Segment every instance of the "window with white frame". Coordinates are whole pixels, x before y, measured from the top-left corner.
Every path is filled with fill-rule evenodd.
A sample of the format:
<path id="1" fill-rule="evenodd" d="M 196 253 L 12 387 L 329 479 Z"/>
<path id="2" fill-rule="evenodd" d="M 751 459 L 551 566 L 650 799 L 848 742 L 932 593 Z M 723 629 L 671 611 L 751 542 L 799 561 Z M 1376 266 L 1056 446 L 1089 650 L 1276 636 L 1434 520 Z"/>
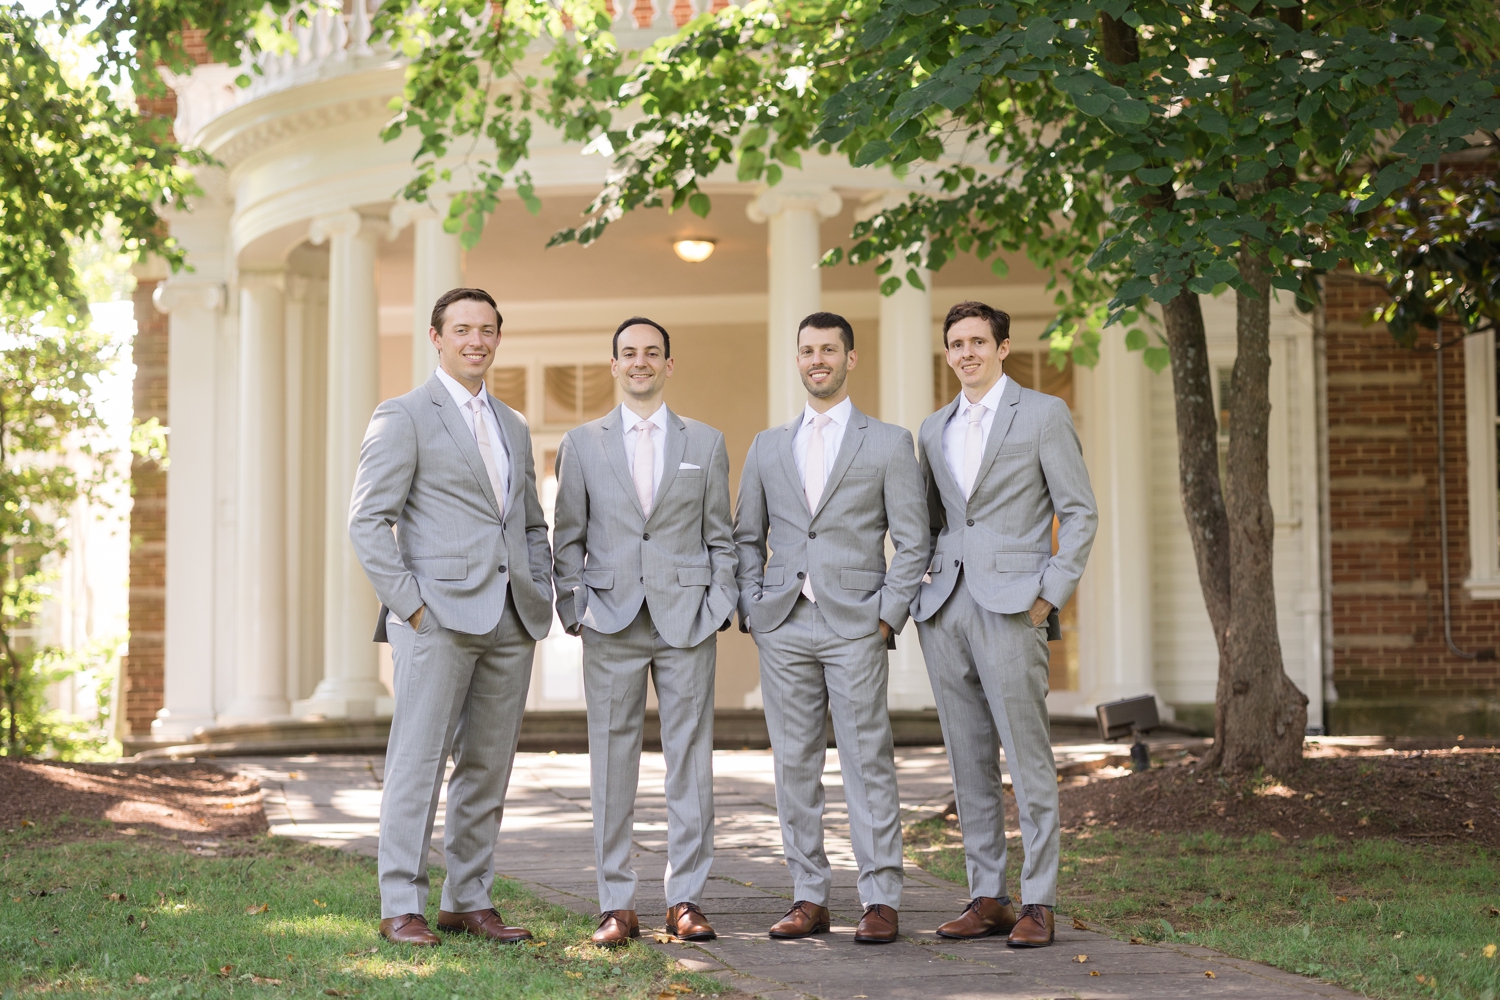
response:
<path id="1" fill-rule="evenodd" d="M 1468 337 L 1464 345 L 1465 371 L 1466 427 L 1470 512 L 1471 569 L 1465 587 L 1473 598 L 1500 599 L 1500 391 L 1500 347 L 1494 330 Z"/>

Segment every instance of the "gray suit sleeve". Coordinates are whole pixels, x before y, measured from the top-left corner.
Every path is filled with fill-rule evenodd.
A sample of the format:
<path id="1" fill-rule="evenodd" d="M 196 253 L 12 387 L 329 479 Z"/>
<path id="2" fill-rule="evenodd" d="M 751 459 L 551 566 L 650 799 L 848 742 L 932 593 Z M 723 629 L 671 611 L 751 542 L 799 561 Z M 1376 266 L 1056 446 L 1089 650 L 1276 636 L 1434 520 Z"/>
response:
<path id="1" fill-rule="evenodd" d="M 750 448 L 742 474 L 736 509 L 733 538 L 738 558 L 738 575 L 740 622 L 741 631 L 748 631 L 748 616 L 755 598 L 762 591 L 767 549 L 768 515 L 763 484 L 758 471 L 758 437 Z"/>
<path id="2" fill-rule="evenodd" d="M 526 479 L 524 494 L 526 534 L 532 581 L 545 599 L 552 594 L 552 556 L 545 514 L 539 500 L 530 432 L 522 435 L 527 445 L 524 464 Z"/>
<path id="3" fill-rule="evenodd" d="M 718 433 L 708 472 L 707 491 L 703 508 L 702 532 L 709 554 L 712 571 L 712 585 L 705 598 L 716 619 L 727 625 L 738 605 L 737 566 L 729 492 L 727 448 L 722 433 Z"/>
<path id="4" fill-rule="evenodd" d="M 424 603 L 415 577 L 404 564 L 392 530 L 404 509 L 416 470 L 417 454 L 415 427 L 409 415 L 396 400 L 388 400 L 377 406 L 362 443 L 350 505 L 349 530 L 351 541 L 363 568 L 381 602 L 401 619 L 409 619 Z"/>
<path id="5" fill-rule="evenodd" d="M 556 605 L 560 621 L 571 634 L 577 634 L 583 610 L 577 603 L 582 587 L 581 577 L 585 556 L 586 534 L 589 515 L 587 489 L 581 466 L 577 460 L 574 439 L 571 433 L 564 437 L 556 457 L 556 472 L 558 487 L 554 510 L 553 580 L 556 592 Z"/>
<path id="6" fill-rule="evenodd" d="M 924 502 L 924 481 L 910 433 L 902 430 L 885 471 L 884 496 L 889 533 L 894 549 L 880 597 L 880 617 L 897 633 L 904 627 L 912 601 L 930 560 L 931 540 L 928 524 L 928 512 Z"/>
<path id="7" fill-rule="evenodd" d="M 926 448 L 919 448 L 920 469 L 926 494 L 926 514 L 929 536 L 926 542 L 926 561 L 924 569 L 931 564 L 931 558 L 936 549 L 938 538 L 946 524 L 946 514 L 940 491 L 934 474 L 930 455 Z"/>
<path id="8" fill-rule="evenodd" d="M 1066 404 L 1052 398 L 1041 438 L 1039 456 L 1043 473 L 1058 521 L 1058 552 L 1051 557 L 1042 575 L 1041 597 L 1056 607 L 1062 607 L 1073 593 L 1083 572 L 1097 530 L 1098 514 L 1076 431 Z"/>

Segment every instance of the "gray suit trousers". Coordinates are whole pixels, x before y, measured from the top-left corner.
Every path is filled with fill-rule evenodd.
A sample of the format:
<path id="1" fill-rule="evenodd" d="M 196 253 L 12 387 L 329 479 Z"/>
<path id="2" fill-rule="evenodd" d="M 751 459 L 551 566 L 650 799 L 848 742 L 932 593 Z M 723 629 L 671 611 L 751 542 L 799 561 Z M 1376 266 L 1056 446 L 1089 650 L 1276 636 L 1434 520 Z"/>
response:
<path id="1" fill-rule="evenodd" d="M 760 653 L 762 697 L 773 751 L 778 814 L 782 833 L 784 854 L 794 880 L 794 898 L 827 906 L 832 873 L 824 848 L 823 817 L 825 798 L 822 776 L 827 753 L 826 716 L 831 711 L 849 817 L 852 846 L 859 867 L 858 888 L 863 905 L 881 904 L 900 909 L 903 884 L 902 838 L 892 732 L 887 707 L 888 662 L 886 644 L 878 630 L 860 639 L 845 640 L 832 629 L 816 604 L 801 597 L 781 625 L 769 632 L 753 632 Z"/>
<path id="2" fill-rule="evenodd" d="M 416 631 L 405 625 L 389 628 L 394 665 L 395 708 L 387 752 L 381 811 L 378 863 L 382 918 L 424 912 L 429 892 L 427 857 L 446 764 L 450 751 L 455 765 L 448 788 L 444 841 L 447 874 L 440 907 L 455 913 L 491 908 L 494 851 L 530 679 L 535 644 L 508 598 L 499 622 L 487 635 L 472 635 L 443 628 L 429 607 Z"/>
<path id="3" fill-rule="evenodd" d="M 664 883 L 667 904 L 700 903 L 712 863 L 714 814 L 712 775 L 714 685 L 717 635 L 713 633 L 698 645 L 684 649 L 671 646 L 659 636 L 644 605 L 632 623 L 618 633 L 604 634 L 587 627 L 582 632 L 591 775 L 591 797 L 600 910 L 636 909 L 637 876 L 630 861 L 633 844 L 633 824 L 646 703 L 648 671 L 657 691 L 666 770 L 665 793 L 668 815 L 668 860 Z"/>
<path id="4" fill-rule="evenodd" d="M 1001 614 L 981 608 L 970 594 L 965 576 L 960 576 L 949 599 L 930 619 L 917 623 L 949 758 L 963 838 L 971 896 L 1005 897 L 1006 864 L 1005 822 L 999 751 L 1003 745 L 1017 801 L 1024 853 L 1020 890 L 1021 902 L 1055 905 L 1059 854 L 1059 821 L 1056 767 L 1050 744 L 1050 727 L 1046 704 L 1049 654 L 1045 626 L 1032 626 L 1027 613 Z"/>

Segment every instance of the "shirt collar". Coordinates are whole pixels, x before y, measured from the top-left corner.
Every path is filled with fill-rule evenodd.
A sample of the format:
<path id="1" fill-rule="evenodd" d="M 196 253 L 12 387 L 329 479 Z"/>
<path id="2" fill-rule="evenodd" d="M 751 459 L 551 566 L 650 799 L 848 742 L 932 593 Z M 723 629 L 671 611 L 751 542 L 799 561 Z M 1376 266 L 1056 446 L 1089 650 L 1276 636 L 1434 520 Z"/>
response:
<path id="1" fill-rule="evenodd" d="M 620 412 L 622 425 L 627 432 L 634 430 L 641 418 L 627 407 L 624 403 L 620 403 Z M 646 419 L 662 431 L 666 431 L 668 424 L 667 419 L 668 409 L 664 401 L 651 416 Z"/>
<path id="2" fill-rule="evenodd" d="M 1002 376 L 978 403 L 986 408 L 986 414 L 997 412 L 999 403 L 1010 381 L 1008 375 L 1002 373 Z M 961 402 L 958 410 L 958 414 L 967 414 L 971 405 L 961 391 Z"/>
<path id="3" fill-rule="evenodd" d="M 846 426 L 852 414 L 852 398 L 847 397 L 830 409 L 826 414 L 832 422 L 838 424 L 841 429 Z M 819 414 L 809 404 L 805 404 L 802 426 L 809 426 Z"/>
<path id="4" fill-rule="evenodd" d="M 436 375 L 447 389 L 457 405 L 461 407 L 469 407 L 473 399 L 482 398 L 484 391 L 482 386 L 479 393 L 472 393 L 463 385 L 439 367 L 436 371 Z"/>

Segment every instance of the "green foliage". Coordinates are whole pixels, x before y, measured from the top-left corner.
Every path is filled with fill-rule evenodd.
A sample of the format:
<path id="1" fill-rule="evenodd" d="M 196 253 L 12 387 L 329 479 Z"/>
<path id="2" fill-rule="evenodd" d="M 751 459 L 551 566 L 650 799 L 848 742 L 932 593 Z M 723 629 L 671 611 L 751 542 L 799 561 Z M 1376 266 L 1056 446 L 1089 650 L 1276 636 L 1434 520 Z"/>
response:
<path id="1" fill-rule="evenodd" d="M 252 995 L 357 996 L 371 1000 L 449 1000 L 453 998 L 654 996 L 676 983 L 710 996 L 725 989 L 716 979 L 684 973 L 666 956 L 642 943 L 609 952 L 586 943 L 594 925 L 588 917 L 545 903 L 510 879 L 496 878 L 492 896 L 507 919 L 533 930 L 534 944 L 501 947 L 461 935 L 447 935 L 441 948 L 422 951 L 386 944 L 374 934 L 380 916 L 374 859 L 266 836 L 222 842 L 215 857 L 198 856 L 178 842 L 150 837 L 76 840 L 59 846 L 46 845 L 40 830 L 0 835 L 5 857 L 0 863 L 0 993 L 54 997 L 215 998 Z M 432 922 L 444 873 L 435 869 Z"/>
<path id="2" fill-rule="evenodd" d="M 60 309 L 70 322 L 83 323 L 87 304 L 74 273 L 70 248 L 118 224 L 126 249 L 135 254 L 156 253 L 180 267 L 181 253 L 166 234 L 157 211 L 196 190 L 186 165 L 194 161 L 169 139 L 169 123 L 121 105 L 97 83 L 72 79 L 45 44 L 67 25 L 56 13 L 38 21 L 16 6 L 0 5 L 0 314 L 17 318 Z"/>
<path id="3" fill-rule="evenodd" d="M 1375 255 L 1373 270 L 1392 300 L 1375 312 L 1373 318 L 1386 324 L 1397 342 L 1407 348 L 1415 345 L 1421 332 L 1447 324 L 1447 336 L 1495 328 L 1500 321 L 1500 183 L 1492 172 L 1464 171 L 1423 178 L 1369 214 L 1370 236 L 1382 244 L 1385 252 Z"/>
<path id="4" fill-rule="evenodd" d="M 1176 837 L 1097 829 L 1063 836 L 1058 909 L 1098 930 L 1128 938 L 1193 944 L 1336 983 L 1365 995 L 1398 998 L 1500 996 L 1500 958 L 1486 957 L 1485 947 L 1500 943 L 1500 927 L 1490 913 L 1500 875 L 1500 857 L 1485 848 L 1415 846 L 1385 839 L 1343 840 L 1327 837 L 1289 845 L 1264 833 L 1244 839 L 1205 833 Z M 962 849 L 955 830 L 938 820 L 907 828 L 907 858 L 957 883 L 965 880 Z M 1020 850 L 1010 855 L 1011 884 L 1019 884 Z"/>
<path id="5" fill-rule="evenodd" d="M 115 347 L 105 338 L 85 328 L 51 327 L 10 319 L 0 326 L 0 723 L 0 752 L 11 755 L 39 752 L 61 737 L 57 725 L 43 716 L 40 698 L 54 667 L 42 650 L 18 641 L 15 634 L 33 624 L 48 593 L 46 586 L 58 557 L 67 550 L 63 530 L 75 501 L 95 498 L 109 476 L 109 464 L 95 461 L 95 448 L 102 443 L 104 427 L 95 405 L 99 379 L 115 360 Z"/>
<path id="6" fill-rule="evenodd" d="M 38 649 L 21 644 L 16 648 L 17 672 L 8 675 L 6 697 L 0 699 L 0 731 L 9 732 L 12 713 L 18 723 L 18 739 L 0 743 L 0 755 L 75 760 L 102 760 L 119 758 L 120 746 L 109 733 L 114 711 L 113 696 L 124 640 L 115 638 L 67 652 L 50 647 Z M 93 718 L 73 718 L 48 708 L 47 687 L 60 683 L 72 683 L 93 692 Z"/>

